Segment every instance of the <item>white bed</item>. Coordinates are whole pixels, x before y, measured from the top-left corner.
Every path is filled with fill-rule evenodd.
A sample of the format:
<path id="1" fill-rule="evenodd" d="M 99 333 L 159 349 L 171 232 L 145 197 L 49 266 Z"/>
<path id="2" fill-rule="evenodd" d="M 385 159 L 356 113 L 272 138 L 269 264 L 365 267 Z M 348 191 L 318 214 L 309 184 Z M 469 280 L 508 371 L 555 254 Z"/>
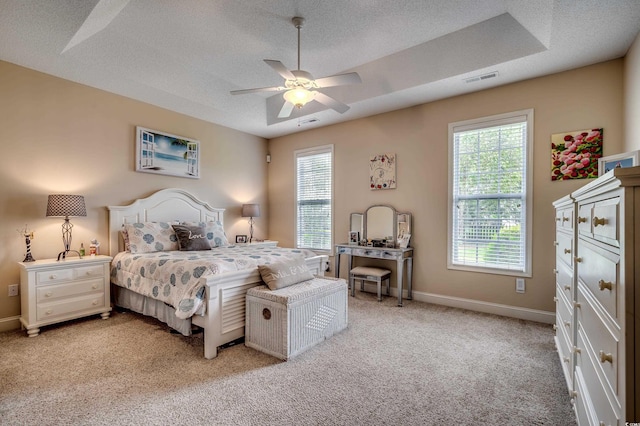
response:
<path id="1" fill-rule="evenodd" d="M 244 336 L 245 316 L 245 297 L 248 289 L 263 283 L 256 268 L 251 269 L 229 272 L 203 277 L 206 290 L 204 315 L 195 315 L 187 320 L 178 319 L 175 315 L 175 309 L 163 302 L 142 296 L 129 290 L 114 285 L 113 292 L 116 305 L 154 317 L 185 334 L 191 330 L 191 324 L 204 328 L 204 356 L 208 359 L 216 357 L 218 347 Z M 224 209 L 214 208 L 182 189 L 163 189 L 145 198 L 139 199 L 128 205 L 122 206 L 109 206 L 109 252 L 112 257 L 124 250 L 124 242 L 121 236 L 121 231 L 124 224 L 142 222 L 171 222 L 175 221 L 198 222 L 223 221 Z M 323 276 L 328 260 L 326 255 L 317 255 L 306 259 L 306 263 L 314 274 Z"/>

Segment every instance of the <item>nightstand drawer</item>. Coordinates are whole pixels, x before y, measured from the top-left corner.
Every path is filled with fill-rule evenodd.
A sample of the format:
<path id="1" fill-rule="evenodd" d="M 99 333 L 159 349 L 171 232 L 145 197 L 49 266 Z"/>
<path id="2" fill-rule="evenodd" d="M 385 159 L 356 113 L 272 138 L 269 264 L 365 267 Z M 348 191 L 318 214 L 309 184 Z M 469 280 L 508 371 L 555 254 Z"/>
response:
<path id="1" fill-rule="evenodd" d="M 36 289 L 37 303 L 48 302 L 53 300 L 87 293 L 104 292 L 104 281 L 102 277 L 98 279 L 82 281 L 66 284 L 43 286 Z"/>
<path id="2" fill-rule="evenodd" d="M 50 303 L 39 305 L 38 304 L 36 317 L 38 321 L 44 321 L 53 318 L 77 312 L 104 307 L 104 294 L 102 293 L 97 295 L 93 295 Z"/>
<path id="3" fill-rule="evenodd" d="M 104 269 L 102 265 L 94 265 L 96 266 L 79 267 L 74 269 L 74 279 L 82 279 L 95 278 L 100 277 L 101 279 L 104 275 Z"/>
<path id="4" fill-rule="evenodd" d="M 40 271 L 36 273 L 36 285 L 50 284 L 53 283 L 72 280 L 74 277 L 74 269 L 60 269 L 52 269 L 48 270 Z"/>

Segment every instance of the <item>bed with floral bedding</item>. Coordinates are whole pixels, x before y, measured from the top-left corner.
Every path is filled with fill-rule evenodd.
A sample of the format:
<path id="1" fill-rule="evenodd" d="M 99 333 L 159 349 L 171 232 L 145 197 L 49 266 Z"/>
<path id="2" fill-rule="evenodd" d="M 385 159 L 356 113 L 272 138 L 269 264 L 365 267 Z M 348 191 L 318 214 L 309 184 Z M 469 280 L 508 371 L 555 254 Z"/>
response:
<path id="1" fill-rule="evenodd" d="M 224 232 L 222 208 L 214 208 L 183 189 L 164 189 L 124 206 L 109 206 L 109 250 L 112 257 L 111 276 L 113 299 L 116 305 L 156 318 L 185 335 L 190 335 L 194 325 L 204 329 L 204 358 L 215 358 L 218 347 L 244 336 L 246 291 L 250 288 L 263 283 L 257 266 L 295 258 L 303 258 L 309 270 L 315 275 L 323 275 L 328 260 L 326 255 L 319 255 L 307 250 L 254 245 L 230 245 Z"/>

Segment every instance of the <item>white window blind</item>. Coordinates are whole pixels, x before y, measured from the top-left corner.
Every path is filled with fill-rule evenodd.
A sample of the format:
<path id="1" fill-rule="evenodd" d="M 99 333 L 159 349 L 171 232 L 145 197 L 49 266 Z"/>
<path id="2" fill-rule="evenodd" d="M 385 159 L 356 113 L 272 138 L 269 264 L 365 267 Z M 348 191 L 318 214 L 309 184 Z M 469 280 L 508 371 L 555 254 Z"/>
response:
<path id="1" fill-rule="evenodd" d="M 533 111 L 528 111 L 450 124 L 451 162 L 450 186 L 451 190 L 449 256 L 449 267 L 455 269 L 479 270 L 486 272 L 530 274 L 530 191 L 531 172 L 528 167 L 529 143 Z"/>
<path id="2" fill-rule="evenodd" d="M 296 175 L 296 247 L 317 250 L 331 250 L 332 242 L 332 182 L 333 146 L 318 147 L 308 150 L 295 151 Z"/>

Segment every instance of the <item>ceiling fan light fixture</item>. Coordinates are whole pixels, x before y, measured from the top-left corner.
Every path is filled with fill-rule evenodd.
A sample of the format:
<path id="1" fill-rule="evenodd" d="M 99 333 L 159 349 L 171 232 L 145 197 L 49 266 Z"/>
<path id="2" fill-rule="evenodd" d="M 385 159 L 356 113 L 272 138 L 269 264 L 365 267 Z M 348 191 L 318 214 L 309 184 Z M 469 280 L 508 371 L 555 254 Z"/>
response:
<path id="1" fill-rule="evenodd" d="M 314 98 L 314 92 L 301 87 L 299 87 L 285 92 L 283 96 L 286 101 L 291 103 L 297 108 L 302 108 L 303 106 Z"/>

